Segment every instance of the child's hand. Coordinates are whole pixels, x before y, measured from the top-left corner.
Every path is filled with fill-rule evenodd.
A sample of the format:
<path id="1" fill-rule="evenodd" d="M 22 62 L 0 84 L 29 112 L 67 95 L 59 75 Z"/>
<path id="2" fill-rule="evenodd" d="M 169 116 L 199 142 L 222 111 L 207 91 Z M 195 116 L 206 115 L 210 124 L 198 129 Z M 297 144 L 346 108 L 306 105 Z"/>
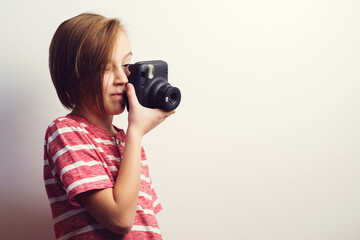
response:
<path id="1" fill-rule="evenodd" d="M 162 122 L 169 116 L 175 113 L 175 110 L 168 112 L 163 111 L 159 109 L 152 109 L 143 107 L 138 101 L 133 85 L 129 82 L 126 86 L 126 91 L 130 107 L 128 118 L 129 123 L 128 128 L 138 133 L 143 136 Z"/>

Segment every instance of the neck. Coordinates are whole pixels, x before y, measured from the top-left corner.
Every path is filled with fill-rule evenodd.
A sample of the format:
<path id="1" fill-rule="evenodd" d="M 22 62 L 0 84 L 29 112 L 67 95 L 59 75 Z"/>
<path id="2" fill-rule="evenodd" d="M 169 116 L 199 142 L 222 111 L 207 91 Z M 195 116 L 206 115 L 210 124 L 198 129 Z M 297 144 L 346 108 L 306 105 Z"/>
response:
<path id="1" fill-rule="evenodd" d="M 111 115 L 98 113 L 93 111 L 90 111 L 86 109 L 83 109 L 75 108 L 72 112 L 80 115 L 88 121 L 93 124 L 98 126 L 112 134 L 116 134 L 117 132 L 113 126 L 112 124 L 113 118 L 113 116 Z"/>

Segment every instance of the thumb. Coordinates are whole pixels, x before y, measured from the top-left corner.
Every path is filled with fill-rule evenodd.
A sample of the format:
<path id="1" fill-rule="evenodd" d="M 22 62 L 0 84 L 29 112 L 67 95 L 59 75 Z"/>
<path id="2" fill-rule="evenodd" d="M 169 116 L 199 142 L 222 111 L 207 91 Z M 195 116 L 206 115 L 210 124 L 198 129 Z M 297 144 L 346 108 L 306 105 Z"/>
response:
<path id="1" fill-rule="evenodd" d="M 129 101 L 130 106 L 134 105 L 135 104 L 139 104 L 138 100 L 136 95 L 134 86 L 130 83 L 127 83 L 126 86 L 126 91 L 127 97 Z"/>

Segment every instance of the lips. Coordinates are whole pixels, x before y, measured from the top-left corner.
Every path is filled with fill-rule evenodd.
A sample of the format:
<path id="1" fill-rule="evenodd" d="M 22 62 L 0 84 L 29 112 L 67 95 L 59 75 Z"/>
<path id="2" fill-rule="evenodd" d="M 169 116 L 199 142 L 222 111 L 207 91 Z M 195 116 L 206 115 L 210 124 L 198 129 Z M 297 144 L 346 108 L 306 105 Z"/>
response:
<path id="1" fill-rule="evenodd" d="M 113 93 L 115 94 L 110 94 L 110 97 L 121 99 L 124 98 L 124 93 Z"/>

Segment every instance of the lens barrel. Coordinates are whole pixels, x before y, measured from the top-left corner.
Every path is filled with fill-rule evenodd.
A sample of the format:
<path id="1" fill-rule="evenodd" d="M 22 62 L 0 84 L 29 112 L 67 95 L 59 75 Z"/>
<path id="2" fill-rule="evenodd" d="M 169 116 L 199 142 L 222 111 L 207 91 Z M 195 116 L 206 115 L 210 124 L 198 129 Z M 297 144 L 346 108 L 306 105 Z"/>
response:
<path id="1" fill-rule="evenodd" d="M 159 108 L 164 110 L 165 111 L 171 111 L 177 108 L 180 103 L 181 99 L 181 93 L 179 89 L 175 87 L 173 87 L 169 85 L 165 85 L 160 88 L 156 96 L 156 103 L 159 107 Z"/>

